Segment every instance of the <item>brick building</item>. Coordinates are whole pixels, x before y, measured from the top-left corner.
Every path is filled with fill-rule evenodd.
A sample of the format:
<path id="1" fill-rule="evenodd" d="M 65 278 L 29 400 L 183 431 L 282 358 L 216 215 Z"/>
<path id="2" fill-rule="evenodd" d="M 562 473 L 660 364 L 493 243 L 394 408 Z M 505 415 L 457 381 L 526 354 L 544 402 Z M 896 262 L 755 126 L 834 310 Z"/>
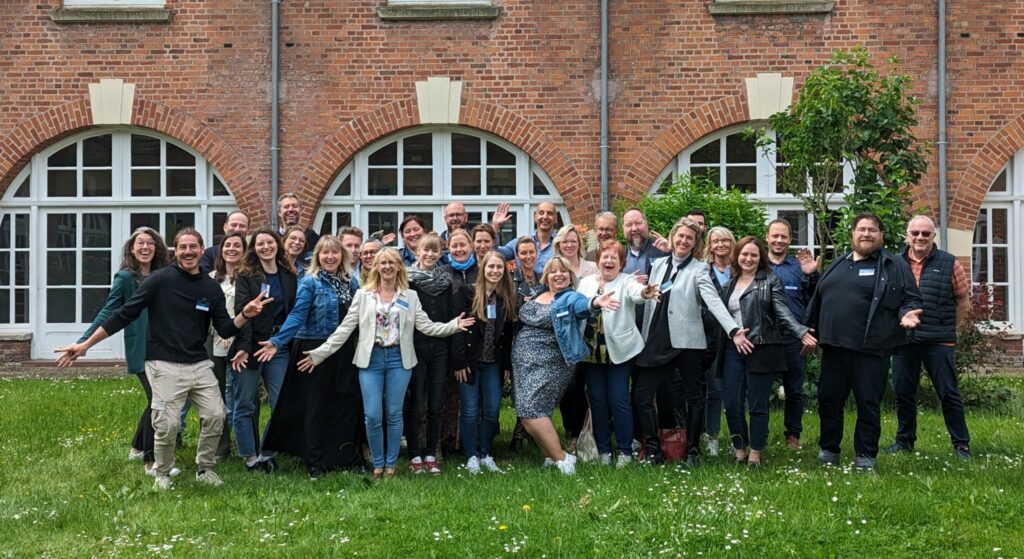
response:
<path id="1" fill-rule="evenodd" d="M 137 225 L 149 224 L 169 236 L 181 225 L 194 225 L 214 241 L 226 212 L 238 206 L 265 223 L 271 214 L 271 0 L 0 0 L 0 347 L 0 361 L 50 357 L 52 349 L 77 337 L 102 303 L 124 239 Z M 516 218 L 505 235 L 528 232 L 532 204 L 554 200 L 566 220 L 587 221 L 600 206 L 600 18 L 599 2 L 495 0 L 406 1 L 280 0 L 280 189 L 302 193 L 306 221 L 324 232 L 350 222 L 366 230 L 391 229 L 407 212 L 422 214 L 439 226 L 445 200 L 463 199 L 473 219 L 485 218 L 499 200 L 512 202 Z M 901 56 L 900 71 L 912 74 L 921 105 L 919 138 L 937 140 L 937 2 L 817 0 L 616 0 L 609 2 L 609 189 L 611 199 L 637 199 L 675 173 L 715 171 L 722 182 L 766 201 L 771 217 L 782 216 L 796 224 L 799 245 L 813 243 L 807 218 L 793 199 L 775 193 L 771 164 L 736 132 L 786 106 L 810 71 L 836 50 L 864 44 L 878 57 Z M 1024 58 L 1024 3 L 968 0 L 947 7 L 949 248 L 971 265 L 975 280 L 992 285 L 1002 302 L 1000 318 L 1017 326 L 1024 321 L 1024 252 L 1016 242 L 1024 223 Z M 935 154 L 916 201 L 937 216 L 939 204 Z M 115 339 L 90 352 L 92 358 L 119 357 L 122 343 Z"/>

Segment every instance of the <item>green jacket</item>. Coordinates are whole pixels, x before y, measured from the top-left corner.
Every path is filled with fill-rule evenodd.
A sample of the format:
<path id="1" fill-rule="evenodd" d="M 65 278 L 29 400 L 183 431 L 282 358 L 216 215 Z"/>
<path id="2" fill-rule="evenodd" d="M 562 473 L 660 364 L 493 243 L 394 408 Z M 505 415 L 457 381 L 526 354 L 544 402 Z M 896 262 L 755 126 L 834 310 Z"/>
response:
<path id="1" fill-rule="evenodd" d="M 99 312 L 90 326 L 78 341 L 83 342 L 112 314 L 128 301 L 135 293 L 142 280 L 142 276 L 127 269 L 122 269 L 114 274 L 110 292 L 104 306 Z M 127 371 L 132 374 L 140 374 L 145 372 L 144 365 L 147 333 L 148 325 L 148 310 L 143 310 L 139 318 L 127 326 L 124 330 L 124 343 L 127 367 Z"/>

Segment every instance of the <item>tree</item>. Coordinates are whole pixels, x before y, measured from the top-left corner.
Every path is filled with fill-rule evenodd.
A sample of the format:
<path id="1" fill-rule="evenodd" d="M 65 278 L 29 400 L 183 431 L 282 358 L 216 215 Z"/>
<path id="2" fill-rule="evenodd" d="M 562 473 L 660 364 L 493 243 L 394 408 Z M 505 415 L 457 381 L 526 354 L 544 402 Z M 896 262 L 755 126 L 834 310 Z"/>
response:
<path id="1" fill-rule="evenodd" d="M 723 190 L 716 182 L 705 176 L 683 174 L 662 193 L 645 196 L 637 207 L 645 214 L 650 229 L 666 236 L 679 218 L 684 216 L 692 209 L 699 209 L 705 213 L 707 221 L 710 225 L 721 225 L 727 227 L 739 238 L 745 235 L 753 235 L 764 238 L 766 212 L 763 204 L 750 198 L 741 191 L 731 189 Z M 621 217 L 626 208 L 618 204 L 616 213 Z"/>
<path id="2" fill-rule="evenodd" d="M 871 63 L 869 52 L 862 46 L 850 51 L 834 51 L 829 63 L 813 70 L 800 91 L 799 98 L 789 109 L 771 116 L 766 129 L 756 131 L 759 147 L 769 154 L 777 150 L 776 171 L 779 190 L 793 194 L 801 200 L 806 211 L 815 216 L 815 233 L 821 254 L 830 243 L 841 253 L 849 245 L 851 220 L 860 212 L 869 211 L 879 216 L 885 227 L 885 247 L 898 252 L 903 246 L 903 227 L 910 216 L 911 186 L 918 183 L 927 167 L 925 159 L 927 148 L 919 143 L 912 130 L 918 123 L 915 112 L 920 100 L 908 94 L 912 84 L 908 74 L 881 75 Z M 843 196 L 845 206 L 838 209 L 839 219 L 834 230 L 829 229 L 831 206 L 834 196 Z M 844 185 L 844 168 L 852 175 L 851 184 Z M 770 137 L 767 128 L 776 131 L 777 140 Z M 893 56 L 887 62 L 895 66 L 899 61 Z"/>

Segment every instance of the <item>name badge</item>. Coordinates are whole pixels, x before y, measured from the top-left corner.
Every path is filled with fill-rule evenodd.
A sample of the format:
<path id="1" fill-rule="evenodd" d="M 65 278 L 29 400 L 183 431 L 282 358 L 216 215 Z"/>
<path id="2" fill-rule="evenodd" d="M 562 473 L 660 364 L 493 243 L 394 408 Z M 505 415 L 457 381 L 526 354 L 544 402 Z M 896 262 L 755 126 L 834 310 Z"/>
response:
<path id="1" fill-rule="evenodd" d="M 200 311 L 205 312 L 209 312 L 210 308 L 209 302 L 205 298 L 201 298 L 197 300 L 195 308 Z"/>
<path id="2" fill-rule="evenodd" d="M 861 277 L 870 276 L 874 276 L 875 274 L 875 269 L 873 268 L 863 268 L 859 270 L 859 276 Z"/>
<path id="3" fill-rule="evenodd" d="M 556 318 L 560 318 L 568 316 L 570 314 L 567 310 L 560 313 L 556 314 Z"/>
<path id="4" fill-rule="evenodd" d="M 396 299 L 395 304 L 402 310 L 407 311 L 409 310 L 409 306 L 408 302 L 402 299 Z"/>
<path id="5" fill-rule="evenodd" d="M 494 320 L 497 318 L 496 313 L 496 304 L 488 304 L 486 308 L 486 316 L 488 320 Z"/>
<path id="6" fill-rule="evenodd" d="M 671 290 L 673 286 L 673 282 L 671 281 L 666 281 L 661 285 L 659 289 L 663 293 L 667 292 Z"/>
<path id="7" fill-rule="evenodd" d="M 788 286 L 788 285 L 784 287 L 786 291 L 787 290 L 797 290 L 798 288 L 798 286 Z"/>
<path id="8" fill-rule="evenodd" d="M 261 284 L 261 291 L 265 299 L 266 298 L 270 296 L 270 291 L 271 287 L 269 283 L 265 283 Z"/>

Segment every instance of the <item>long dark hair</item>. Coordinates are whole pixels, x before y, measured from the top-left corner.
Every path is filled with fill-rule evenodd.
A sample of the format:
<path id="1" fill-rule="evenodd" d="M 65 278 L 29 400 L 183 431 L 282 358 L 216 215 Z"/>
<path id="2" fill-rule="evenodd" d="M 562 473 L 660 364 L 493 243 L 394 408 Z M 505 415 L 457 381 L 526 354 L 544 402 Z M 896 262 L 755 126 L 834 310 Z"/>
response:
<path id="1" fill-rule="evenodd" d="M 235 276 L 262 276 L 264 273 L 259 257 L 256 253 L 255 249 L 259 235 L 268 235 L 273 238 L 277 248 L 275 259 L 278 267 L 291 271 L 294 275 L 296 272 L 294 266 L 288 259 L 283 247 L 281 239 L 279 235 L 271 229 L 267 228 L 261 228 L 251 233 L 250 242 L 242 259 L 239 263 L 237 267 Z"/>
<path id="2" fill-rule="evenodd" d="M 749 244 L 753 244 L 758 248 L 759 256 L 758 266 L 756 271 L 768 271 L 768 255 L 766 247 L 762 240 L 753 236 L 745 236 L 735 243 L 732 255 L 732 278 L 738 278 L 743 274 L 738 262 L 740 253 L 745 246 Z"/>
<path id="3" fill-rule="evenodd" d="M 134 230 L 123 246 L 120 265 L 120 269 L 126 269 L 132 272 L 139 272 L 139 264 L 132 250 L 139 235 L 145 234 L 151 237 L 155 243 L 154 251 L 154 255 L 150 265 L 151 272 L 166 266 L 169 262 L 169 251 L 161 235 L 151 228 L 143 226 Z"/>
<path id="4" fill-rule="evenodd" d="M 486 290 L 488 282 L 486 278 L 485 267 L 490 260 L 497 259 L 502 262 L 504 272 L 502 277 L 494 288 L 494 294 L 502 300 L 507 321 L 517 321 L 517 294 L 512 282 L 511 275 L 501 254 L 495 251 L 488 251 L 478 264 L 479 272 L 475 286 L 472 308 L 473 315 L 479 320 L 484 322 L 488 320 L 486 310 L 488 296 Z"/>
<path id="5" fill-rule="evenodd" d="M 248 246 L 245 235 L 237 231 L 225 235 L 218 248 L 214 264 L 214 279 L 218 282 L 222 282 L 228 275 L 225 262 L 223 259 L 223 248 L 224 244 L 227 240 L 235 237 L 239 238 L 242 244 L 243 256 L 247 250 Z M 238 272 L 238 264 L 233 272 L 232 277 Z"/>

